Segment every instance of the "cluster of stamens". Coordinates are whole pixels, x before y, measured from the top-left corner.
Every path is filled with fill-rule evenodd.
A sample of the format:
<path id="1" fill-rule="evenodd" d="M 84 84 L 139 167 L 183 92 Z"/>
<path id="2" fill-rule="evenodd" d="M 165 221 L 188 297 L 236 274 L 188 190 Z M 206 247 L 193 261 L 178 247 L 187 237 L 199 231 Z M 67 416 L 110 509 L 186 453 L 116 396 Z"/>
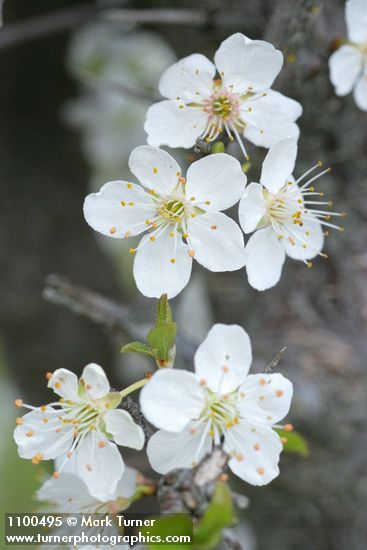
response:
<path id="1" fill-rule="evenodd" d="M 68 401 L 62 398 L 60 400 L 49 404 L 36 407 L 26 404 L 20 399 L 15 400 L 15 405 L 39 413 L 39 421 L 33 419 L 32 424 L 39 422 L 42 435 L 46 432 L 61 433 L 60 438 L 54 445 L 60 445 L 62 440 L 70 440 L 70 447 L 62 464 L 60 465 L 59 470 L 54 472 L 54 477 L 58 477 L 67 460 L 71 458 L 78 446 L 88 433 L 96 429 L 101 435 L 100 448 L 105 446 L 101 431 L 103 427 L 102 424 L 102 409 L 90 401 L 84 400 L 77 402 Z M 44 456 L 42 452 L 36 452 L 32 459 L 32 464 L 37 464 L 43 460 Z M 36 435 L 36 429 L 30 429 L 25 435 L 30 438 Z M 23 418 L 18 418 L 15 423 L 20 426 L 25 422 Z M 47 428 L 43 427 L 47 424 Z"/>
<path id="2" fill-rule="evenodd" d="M 316 190 L 312 183 L 317 179 L 330 171 L 330 167 L 326 169 L 314 176 L 300 187 L 297 185 L 303 180 L 313 171 L 322 165 L 321 160 L 318 163 L 305 173 L 296 182 L 290 181 L 283 186 L 278 193 L 272 194 L 264 188 L 263 192 L 267 205 L 266 222 L 271 224 L 277 235 L 279 240 L 286 239 L 293 246 L 300 245 L 305 251 L 308 250 L 312 252 L 313 248 L 311 231 L 308 229 L 301 233 L 292 229 L 292 225 L 302 228 L 306 222 L 315 224 L 319 224 L 327 228 L 324 232 L 324 236 L 329 236 L 328 228 L 336 229 L 344 232 L 344 228 L 331 222 L 332 217 L 343 217 L 347 214 L 326 210 L 332 206 L 332 201 L 316 200 L 324 197 L 324 193 Z M 312 267 L 312 262 L 306 260 L 301 258 L 301 259 L 308 267 Z M 327 255 L 323 252 L 317 252 L 322 257 L 327 258 Z"/>

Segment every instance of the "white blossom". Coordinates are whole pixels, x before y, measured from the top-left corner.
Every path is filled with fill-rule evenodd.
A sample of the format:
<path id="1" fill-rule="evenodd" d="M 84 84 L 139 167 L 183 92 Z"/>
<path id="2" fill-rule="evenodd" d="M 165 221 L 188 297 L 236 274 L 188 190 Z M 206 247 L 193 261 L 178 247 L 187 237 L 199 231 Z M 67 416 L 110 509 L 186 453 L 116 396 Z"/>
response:
<path id="1" fill-rule="evenodd" d="M 145 127 L 149 145 L 191 148 L 199 137 L 213 142 L 223 132 L 237 139 L 243 152 L 247 156 L 241 135 L 258 146 L 269 147 L 274 143 L 287 137 L 298 137 L 299 129 L 295 122 L 303 112 L 299 103 L 275 91 L 270 89 L 283 64 L 283 54 L 265 41 L 251 39 L 237 32 L 223 42 L 214 56 L 214 64 L 201 54 L 193 54 L 179 61 L 167 69 L 162 75 L 159 86 L 160 94 L 168 99 L 152 105 L 147 112 Z"/>
<path id="2" fill-rule="evenodd" d="M 353 90 L 353 93 L 355 102 L 360 109 L 367 111 L 367 4 L 366 0 L 347 0 L 345 8 L 345 13 L 349 42 L 338 48 L 332 55 L 329 61 L 330 77 L 331 81 L 335 88 L 335 93 L 339 96 L 344 96 L 348 94 Z"/>
<path id="3" fill-rule="evenodd" d="M 141 393 L 140 401 L 142 410 L 147 419 L 160 430 L 150 438 L 147 449 L 151 467 L 163 475 L 175 468 L 190 468 L 198 464 L 203 457 L 212 450 L 213 444 L 223 444 L 223 448 L 229 455 L 229 468 L 242 479 L 254 485 L 266 485 L 279 474 L 278 463 L 282 445 L 280 437 L 272 428 L 288 413 L 293 391 L 291 382 L 278 373 L 248 375 L 252 357 L 251 344 L 247 334 L 240 326 L 216 324 L 209 332 L 205 340 L 199 347 L 194 358 L 195 372 L 172 369 L 162 369 L 155 373 Z"/>
<path id="4" fill-rule="evenodd" d="M 48 384 L 61 399 L 52 403 L 38 407 L 26 405 L 20 400 L 16 400 L 16 405 L 32 410 L 19 419 L 14 434 L 20 456 L 37 464 L 41 461 L 65 457 L 54 476 L 58 481 L 65 464 L 75 455 L 75 466 L 77 474 L 85 484 L 93 497 L 100 500 L 112 499 L 124 469 L 124 462 L 116 445 L 121 445 L 140 450 L 144 444 L 144 432 L 133 420 L 129 412 L 116 408 L 122 399 L 118 393 L 111 392 L 108 380 L 102 368 L 95 364 L 89 364 L 84 369 L 79 381 L 74 373 L 66 369 L 58 369 L 51 375 Z"/>
<path id="5" fill-rule="evenodd" d="M 45 507 L 49 512 L 58 513 L 82 513 L 86 514 L 93 513 L 106 514 L 110 513 L 113 514 L 128 508 L 136 489 L 136 484 L 137 472 L 133 469 L 126 466 L 115 488 L 107 498 L 100 500 L 92 496 L 83 480 L 77 474 L 77 465 L 75 457 L 69 460 L 60 473 L 59 478 L 52 477 L 46 480 L 36 494 L 37 500 L 43 502 Z M 56 468 L 60 467 L 62 458 L 56 461 Z"/>
<path id="6" fill-rule="evenodd" d="M 178 294 L 188 283 L 191 273 L 193 257 L 210 271 L 232 271 L 244 267 L 245 259 L 243 235 L 237 223 L 221 212 L 236 204 L 242 195 L 246 184 L 246 179 L 237 160 L 226 154 L 210 155 L 195 162 L 188 168 L 186 180 L 182 175 L 180 167 L 168 153 L 160 149 L 148 146 L 142 146 L 133 150 L 129 160 L 129 168 L 142 185 L 123 181 L 107 182 L 98 193 L 87 196 L 84 205 L 84 215 L 90 226 L 100 233 L 115 238 L 128 238 L 148 231 L 136 248 L 131 248 L 130 252 L 136 255 L 134 262 L 134 276 L 138 289 L 147 297 L 159 297 L 166 292 L 170 299 Z"/>
<path id="7" fill-rule="evenodd" d="M 319 255 L 327 257 L 322 251 L 324 240 L 323 226 L 329 228 L 344 229 L 330 222 L 331 217 L 343 215 L 326 209 L 333 204 L 329 201 L 322 200 L 324 193 L 316 191 L 312 183 L 318 178 L 329 171 L 329 168 L 308 179 L 308 175 L 322 164 L 318 163 L 295 181 L 292 174 L 297 154 L 297 142 L 293 139 L 286 139 L 279 142 L 270 148 L 262 166 L 260 183 L 251 182 L 246 189 L 239 206 L 239 221 L 245 233 L 255 232 L 246 243 L 246 269 L 250 285 L 259 290 L 264 290 L 276 285 L 280 278 L 283 264 L 287 256 L 305 263 L 308 267 L 312 267 L 311 259 Z"/>

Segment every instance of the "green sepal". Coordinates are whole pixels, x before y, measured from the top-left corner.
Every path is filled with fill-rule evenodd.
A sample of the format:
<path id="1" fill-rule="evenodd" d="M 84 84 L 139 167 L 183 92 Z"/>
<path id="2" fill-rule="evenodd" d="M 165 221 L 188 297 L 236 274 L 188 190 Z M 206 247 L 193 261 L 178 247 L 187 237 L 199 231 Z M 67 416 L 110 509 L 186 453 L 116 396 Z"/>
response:
<path id="1" fill-rule="evenodd" d="M 223 529 L 233 526 L 235 519 L 231 490 L 227 484 L 222 482 L 217 482 L 212 500 L 204 515 L 196 525 L 194 529 L 194 547 L 200 549 L 213 549 L 220 543 Z"/>
<path id="2" fill-rule="evenodd" d="M 290 452 L 298 454 L 304 457 L 309 456 L 310 452 L 309 446 L 307 440 L 299 433 L 295 431 L 288 432 L 288 431 L 281 429 L 276 429 L 276 431 L 282 439 L 283 447 L 284 452 Z"/>
<path id="3" fill-rule="evenodd" d="M 122 353 L 132 352 L 136 353 L 140 353 L 152 356 L 154 356 L 154 355 L 152 351 L 147 345 L 143 343 L 138 341 L 134 341 L 124 346 L 121 350 Z"/>

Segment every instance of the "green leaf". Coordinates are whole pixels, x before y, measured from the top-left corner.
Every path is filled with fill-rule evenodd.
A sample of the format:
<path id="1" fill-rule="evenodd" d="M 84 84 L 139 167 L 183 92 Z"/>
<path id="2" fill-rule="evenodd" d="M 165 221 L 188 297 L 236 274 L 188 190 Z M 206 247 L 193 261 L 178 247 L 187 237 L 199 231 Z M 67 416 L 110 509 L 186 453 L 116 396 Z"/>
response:
<path id="1" fill-rule="evenodd" d="M 152 350 L 154 355 L 156 358 L 158 363 L 163 363 L 157 366 L 166 366 L 164 363 L 171 361 L 172 355 L 172 351 L 174 350 L 177 331 L 177 326 L 175 322 L 164 325 L 156 325 L 148 334 L 147 339 L 148 343 Z"/>
<path id="2" fill-rule="evenodd" d="M 173 320 L 171 310 L 168 299 L 167 294 L 163 294 L 158 300 L 157 309 L 156 321 L 155 325 L 163 325 L 167 324 L 172 323 Z"/>
<path id="3" fill-rule="evenodd" d="M 128 344 L 124 346 L 121 350 L 122 353 L 132 352 L 146 354 L 152 356 L 153 354 L 151 349 L 145 344 L 141 342 L 137 341 Z"/>
<path id="4" fill-rule="evenodd" d="M 169 516 L 161 516 L 155 519 L 154 524 L 142 529 L 141 533 L 146 536 L 152 537 L 160 537 L 162 541 L 168 536 L 188 536 L 192 542 L 192 532 L 193 528 L 190 516 L 182 514 L 176 514 Z M 170 544 L 162 544 L 146 543 L 146 546 L 151 550 L 192 550 L 193 547 L 192 543 L 184 544 L 183 543 L 177 544 L 174 543 Z M 151 520 L 155 518 L 148 518 Z"/>
<path id="5" fill-rule="evenodd" d="M 208 550 L 214 548 L 219 544 L 222 537 L 222 533 L 223 529 L 232 526 L 235 520 L 233 506 L 231 491 L 227 484 L 221 482 L 217 482 L 214 494 L 212 501 L 204 515 L 195 527 L 194 532 L 194 543 L 196 548 Z"/>
<path id="6" fill-rule="evenodd" d="M 310 452 L 308 443 L 302 435 L 295 431 L 290 432 L 282 429 L 276 429 L 277 433 L 278 433 L 282 440 L 283 446 L 283 451 L 295 453 L 305 457 L 309 456 Z"/>

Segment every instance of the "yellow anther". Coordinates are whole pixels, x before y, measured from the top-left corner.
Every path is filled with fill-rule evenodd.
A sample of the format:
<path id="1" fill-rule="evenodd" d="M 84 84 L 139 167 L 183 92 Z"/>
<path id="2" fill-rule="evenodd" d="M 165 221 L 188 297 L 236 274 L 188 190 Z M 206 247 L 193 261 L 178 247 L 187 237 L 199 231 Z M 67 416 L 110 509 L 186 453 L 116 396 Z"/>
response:
<path id="1" fill-rule="evenodd" d="M 131 201 L 127 204 L 131 207 L 134 206 L 135 203 Z"/>
<path id="2" fill-rule="evenodd" d="M 195 195 L 194 197 L 193 195 L 191 198 L 190 196 L 190 201 L 195 201 L 196 199 Z"/>
<path id="3" fill-rule="evenodd" d="M 314 264 L 310 261 L 307 262 L 307 266 L 310 270 L 311 269 L 313 265 Z"/>
<path id="4" fill-rule="evenodd" d="M 195 255 L 195 250 L 191 249 L 189 249 L 188 254 L 190 257 L 194 257 Z"/>
<path id="5" fill-rule="evenodd" d="M 149 237 L 150 241 L 154 242 L 156 239 L 157 238 L 153 235 L 152 235 Z"/>
<path id="6" fill-rule="evenodd" d="M 130 254 L 135 254 L 136 250 L 135 248 L 130 248 L 129 251 Z"/>
<path id="7" fill-rule="evenodd" d="M 124 238 L 127 239 L 131 236 L 131 231 L 127 231 L 126 233 L 125 231 Z"/>
<path id="8" fill-rule="evenodd" d="M 170 237 L 174 237 L 174 232 L 172 231 L 170 231 L 169 234 Z"/>
<path id="9" fill-rule="evenodd" d="M 33 430 L 29 430 L 26 434 L 27 437 L 32 437 L 34 435 L 34 431 Z"/>
<path id="10" fill-rule="evenodd" d="M 22 418 L 17 418 L 16 420 L 16 424 L 19 425 L 23 425 L 24 423 L 24 419 Z"/>
<path id="11" fill-rule="evenodd" d="M 153 168 L 153 173 L 156 174 L 158 173 L 158 168 L 156 167 Z"/>
<path id="12" fill-rule="evenodd" d="M 175 258 L 171 258 L 170 261 L 173 265 L 174 264 L 176 263 L 176 259 Z"/>
<path id="13" fill-rule="evenodd" d="M 208 200 L 206 201 L 205 202 L 206 205 L 210 205 L 212 203 Z"/>
<path id="14" fill-rule="evenodd" d="M 292 429 L 294 429 L 292 424 L 289 423 L 289 424 L 284 425 L 283 428 L 286 432 L 290 432 L 294 430 Z"/>
<path id="15" fill-rule="evenodd" d="M 16 399 L 14 402 L 15 406 L 19 408 L 23 406 L 23 400 L 21 399 Z"/>
<path id="16" fill-rule="evenodd" d="M 149 226 L 151 223 L 151 222 L 148 218 L 146 221 L 145 219 L 145 224 Z"/>
<path id="17" fill-rule="evenodd" d="M 126 202 L 124 201 L 122 201 L 120 202 L 121 206 L 125 207 L 126 206 Z"/>
<path id="18" fill-rule="evenodd" d="M 133 184 L 132 183 L 128 183 L 127 186 L 129 189 L 133 188 Z"/>

